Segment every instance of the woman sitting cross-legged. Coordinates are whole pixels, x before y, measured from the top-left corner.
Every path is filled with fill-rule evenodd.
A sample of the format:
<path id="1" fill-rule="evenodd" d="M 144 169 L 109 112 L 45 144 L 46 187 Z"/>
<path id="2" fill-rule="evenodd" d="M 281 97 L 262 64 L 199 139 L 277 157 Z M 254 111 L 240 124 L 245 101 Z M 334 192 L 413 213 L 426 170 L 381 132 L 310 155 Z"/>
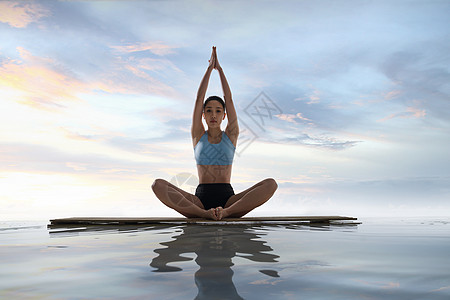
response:
<path id="1" fill-rule="evenodd" d="M 237 218 L 241 217 L 270 199 L 277 189 L 277 182 L 273 179 L 266 179 L 239 193 L 235 194 L 230 182 L 233 160 L 239 133 L 238 121 L 229 86 L 222 68 L 218 62 L 216 48 L 213 48 L 209 65 L 199 87 L 194 108 L 191 132 L 199 179 L 199 184 L 194 195 L 189 193 L 162 179 L 156 179 L 152 186 L 154 193 L 164 204 L 189 218 L 195 217 L 219 220 L 226 218 Z M 204 101 L 211 73 L 214 69 L 218 71 L 224 95 L 223 99 L 217 96 L 211 96 Z M 227 117 L 228 121 L 225 131 L 221 131 L 221 123 Z M 206 131 L 202 122 L 203 117 L 207 125 Z"/>

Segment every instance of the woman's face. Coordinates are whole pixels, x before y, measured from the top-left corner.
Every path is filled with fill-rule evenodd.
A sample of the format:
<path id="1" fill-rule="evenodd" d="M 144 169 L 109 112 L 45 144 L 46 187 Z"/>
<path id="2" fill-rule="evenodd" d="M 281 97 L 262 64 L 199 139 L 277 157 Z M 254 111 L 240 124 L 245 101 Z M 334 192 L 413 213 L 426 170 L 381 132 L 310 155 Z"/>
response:
<path id="1" fill-rule="evenodd" d="M 207 103 L 205 108 L 204 109 L 204 118 L 209 128 L 219 127 L 220 128 L 221 123 L 225 118 L 226 112 L 225 114 L 224 109 L 221 103 L 215 100 L 212 100 Z"/>

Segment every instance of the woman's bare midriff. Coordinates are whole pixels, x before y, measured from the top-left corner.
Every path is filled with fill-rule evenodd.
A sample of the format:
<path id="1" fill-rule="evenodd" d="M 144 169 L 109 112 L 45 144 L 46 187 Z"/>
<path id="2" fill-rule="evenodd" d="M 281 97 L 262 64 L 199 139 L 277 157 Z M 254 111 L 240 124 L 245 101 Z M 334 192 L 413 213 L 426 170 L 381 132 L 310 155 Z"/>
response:
<path id="1" fill-rule="evenodd" d="M 197 165 L 198 174 L 199 178 L 199 184 L 212 183 L 230 183 L 231 175 L 232 165 Z"/>

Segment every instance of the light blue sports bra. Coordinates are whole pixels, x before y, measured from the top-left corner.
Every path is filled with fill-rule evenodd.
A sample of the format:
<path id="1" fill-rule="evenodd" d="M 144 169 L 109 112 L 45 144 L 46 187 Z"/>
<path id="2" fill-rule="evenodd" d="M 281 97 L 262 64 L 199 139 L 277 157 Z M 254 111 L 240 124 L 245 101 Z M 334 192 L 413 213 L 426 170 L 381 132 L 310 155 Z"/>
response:
<path id="1" fill-rule="evenodd" d="M 222 132 L 222 137 L 221 142 L 217 144 L 213 144 L 209 143 L 208 139 L 208 135 L 206 131 L 205 132 L 194 148 L 194 152 L 196 161 L 198 165 L 232 165 L 235 151 L 235 147 L 225 132 Z"/>

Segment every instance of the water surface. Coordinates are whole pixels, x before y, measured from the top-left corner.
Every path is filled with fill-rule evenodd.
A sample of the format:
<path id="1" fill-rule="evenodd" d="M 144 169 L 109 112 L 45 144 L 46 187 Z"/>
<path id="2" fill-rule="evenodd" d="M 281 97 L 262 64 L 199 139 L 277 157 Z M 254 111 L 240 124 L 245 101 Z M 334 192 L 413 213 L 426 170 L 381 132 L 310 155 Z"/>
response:
<path id="1" fill-rule="evenodd" d="M 263 226 L 235 225 L 122 226 L 118 227 L 98 226 L 84 226 L 47 228 L 46 223 L 9 222 L 0 224 L 0 299 L 372 299 L 450 299 L 450 218 L 434 218 L 430 219 L 367 219 L 357 226 L 345 226 L 267 225 Z"/>

